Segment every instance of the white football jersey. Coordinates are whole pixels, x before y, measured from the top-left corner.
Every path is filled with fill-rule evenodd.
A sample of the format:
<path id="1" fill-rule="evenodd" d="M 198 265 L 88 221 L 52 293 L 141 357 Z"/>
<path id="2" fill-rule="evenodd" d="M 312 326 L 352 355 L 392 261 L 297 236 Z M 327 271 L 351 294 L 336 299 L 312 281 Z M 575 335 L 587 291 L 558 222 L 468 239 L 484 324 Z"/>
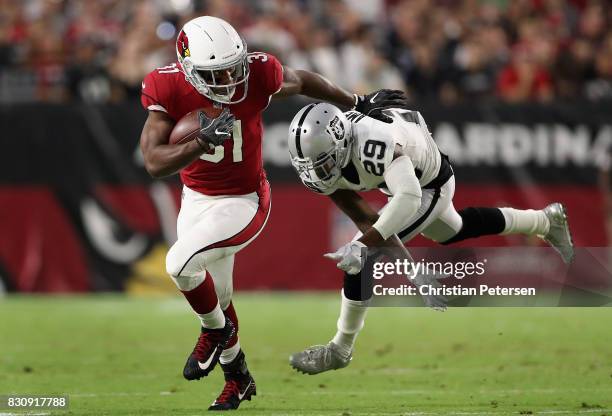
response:
<path id="1" fill-rule="evenodd" d="M 388 193 L 383 177 L 386 170 L 392 161 L 396 146 L 400 147 L 402 153 L 410 158 L 415 169 L 415 173 L 422 188 L 437 177 L 441 164 L 441 154 L 429 131 L 423 118 L 419 112 L 401 109 L 386 110 L 393 119 L 393 123 L 386 123 L 369 117 L 354 111 L 344 113 L 352 124 L 353 134 L 353 141 L 350 160 L 347 166 L 342 171 L 342 176 L 332 189 L 327 190 L 326 194 L 330 194 L 339 189 L 362 191 L 380 188 L 383 192 Z"/>

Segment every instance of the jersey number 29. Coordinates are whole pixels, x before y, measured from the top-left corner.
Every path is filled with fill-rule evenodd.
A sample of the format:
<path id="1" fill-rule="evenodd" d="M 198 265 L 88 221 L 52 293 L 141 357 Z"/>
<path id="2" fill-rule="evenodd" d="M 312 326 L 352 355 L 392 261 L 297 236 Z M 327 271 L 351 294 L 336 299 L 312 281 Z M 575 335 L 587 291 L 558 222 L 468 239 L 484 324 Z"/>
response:
<path id="1" fill-rule="evenodd" d="M 233 162 L 242 162 L 243 158 L 242 151 L 243 140 L 242 137 L 241 120 L 235 120 L 233 124 L 232 137 L 233 145 L 233 149 L 232 154 Z M 200 159 L 214 163 L 219 163 L 225 156 L 225 146 L 216 146 L 214 153 L 210 154 L 204 154 L 200 156 Z"/>
<path id="2" fill-rule="evenodd" d="M 364 146 L 363 151 L 364 158 L 363 165 L 366 171 L 373 175 L 382 176 L 384 171 L 384 163 L 380 161 L 384 158 L 386 147 L 386 143 L 375 140 L 367 140 Z"/>

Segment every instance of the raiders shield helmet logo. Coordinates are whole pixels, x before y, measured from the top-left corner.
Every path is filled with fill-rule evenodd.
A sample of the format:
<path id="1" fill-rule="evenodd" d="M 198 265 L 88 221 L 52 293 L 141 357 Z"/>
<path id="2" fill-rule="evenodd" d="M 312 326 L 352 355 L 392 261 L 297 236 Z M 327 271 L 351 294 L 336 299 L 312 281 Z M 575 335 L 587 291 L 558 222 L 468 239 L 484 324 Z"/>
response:
<path id="1" fill-rule="evenodd" d="M 335 116 L 331 121 L 328 126 L 328 130 L 333 137 L 338 141 L 342 140 L 344 138 L 345 130 L 343 123 L 340 120 L 338 116 Z"/>

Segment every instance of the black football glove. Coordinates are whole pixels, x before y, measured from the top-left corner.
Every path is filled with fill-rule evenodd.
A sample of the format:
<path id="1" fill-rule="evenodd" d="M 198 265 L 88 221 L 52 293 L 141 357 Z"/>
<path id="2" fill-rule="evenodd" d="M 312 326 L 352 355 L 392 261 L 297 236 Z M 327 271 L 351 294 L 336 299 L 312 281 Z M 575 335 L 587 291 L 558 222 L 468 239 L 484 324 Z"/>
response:
<path id="1" fill-rule="evenodd" d="M 200 129 L 200 134 L 196 137 L 199 143 L 205 143 L 212 147 L 222 145 L 224 141 L 230 138 L 232 133 L 233 125 L 235 118 L 226 107 L 217 118 L 210 118 L 202 111 L 199 112 Z"/>
<path id="2" fill-rule="evenodd" d="M 393 108 L 403 108 L 408 109 L 408 103 L 406 94 L 399 90 L 382 89 L 366 95 L 355 95 L 355 110 L 368 116 L 387 123 L 392 123 L 392 119 L 388 115 L 384 114 L 383 110 Z"/>

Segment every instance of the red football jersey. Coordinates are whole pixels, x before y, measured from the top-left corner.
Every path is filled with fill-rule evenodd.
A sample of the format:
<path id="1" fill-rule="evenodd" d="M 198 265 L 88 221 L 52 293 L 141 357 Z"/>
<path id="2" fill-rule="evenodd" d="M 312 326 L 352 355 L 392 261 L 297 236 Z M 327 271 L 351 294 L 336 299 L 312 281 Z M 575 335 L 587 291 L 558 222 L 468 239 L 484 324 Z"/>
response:
<path id="1" fill-rule="evenodd" d="M 235 117 L 232 139 L 202 157 L 180 171 L 181 180 L 187 187 L 207 195 L 238 195 L 251 193 L 256 191 L 265 175 L 262 157 L 262 112 L 268 106 L 271 96 L 281 88 L 283 76 L 281 63 L 273 56 L 266 53 L 250 53 L 247 58 L 250 69 L 246 97 L 241 103 L 226 105 Z M 174 121 L 178 121 L 186 114 L 199 108 L 207 108 L 217 104 L 199 93 L 186 80 L 178 62 L 165 67 L 158 68 L 147 75 L 143 81 L 141 101 L 145 109 L 166 112 Z M 242 96 L 243 85 L 237 88 L 235 95 Z"/>

